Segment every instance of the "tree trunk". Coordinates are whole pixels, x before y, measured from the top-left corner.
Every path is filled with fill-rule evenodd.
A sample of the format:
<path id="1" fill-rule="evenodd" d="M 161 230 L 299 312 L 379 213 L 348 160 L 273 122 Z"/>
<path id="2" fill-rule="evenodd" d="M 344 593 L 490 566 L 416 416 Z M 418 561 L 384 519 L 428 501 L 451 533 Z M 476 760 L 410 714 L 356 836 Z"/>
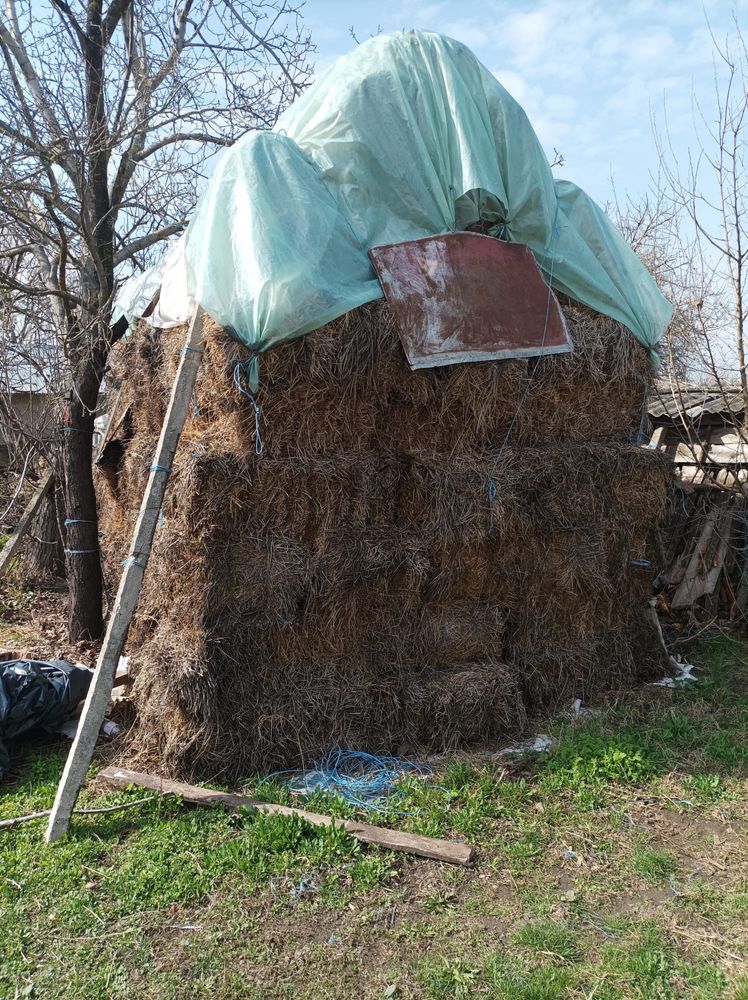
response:
<path id="1" fill-rule="evenodd" d="M 62 411 L 61 431 L 63 439 L 62 460 L 62 473 L 66 526 L 66 566 L 70 603 L 69 632 L 71 641 L 99 638 L 103 630 L 102 605 L 102 576 L 99 552 L 97 514 L 92 469 L 93 428 L 103 367 L 96 364 L 96 352 L 92 351 L 82 360 L 78 370 L 75 389 Z"/>
<path id="2" fill-rule="evenodd" d="M 64 571 L 64 555 L 57 512 L 56 491 L 53 487 L 47 494 L 38 513 L 31 526 L 25 554 L 25 559 L 29 574 L 33 579 L 43 580 L 62 576 Z"/>

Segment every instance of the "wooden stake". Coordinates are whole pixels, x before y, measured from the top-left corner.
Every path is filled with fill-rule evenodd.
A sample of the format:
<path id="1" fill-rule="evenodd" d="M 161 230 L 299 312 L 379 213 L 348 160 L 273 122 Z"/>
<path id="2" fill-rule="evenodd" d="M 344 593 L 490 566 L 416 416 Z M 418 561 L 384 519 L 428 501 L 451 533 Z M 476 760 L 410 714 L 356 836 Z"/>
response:
<path id="1" fill-rule="evenodd" d="M 32 497 L 16 527 L 7 540 L 0 554 L 0 577 L 2 575 L 14 556 L 16 551 L 28 530 L 38 509 L 52 486 L 54 479 L 54 473 L 50 469 L 45 475 L 36 491 Z"/>
<path id="2" fill-rule="evenodd" d="M 103 645 L 98 660 L 96 672 L 88 691 L 79 726 L 60 781 L 46 834 L 46 842 L 54 842 L 65 834 L 91 760 L 110 696 L 119 659 L 137 603 L 175 451 L 187 415 L 201 355 L 203 312 L 199 306 L 190 325 L 140 509 Z"/>
<path id="3" fill-rule="evenodd" d="M 120 788 L 135 785 L 164 795 L 173 794 L 188 802 L 200 805 L 221 803 L 233 808 L 245 807 L 269 814 L 297 815 L 313 825 L 328 826 L 334 823 L 341 823 L 350 835 L 361 842 L 454 864 L 469 865 L 473 857 L 474 849 L 470 844 L 448 841 L 371 825 L 354 820 L 336 820 L 329 816 L 291 807 L 254 800 L 244 795 L 205 788 L 116 767 L 107 767 L 98 776 L 108 783 Z"/>

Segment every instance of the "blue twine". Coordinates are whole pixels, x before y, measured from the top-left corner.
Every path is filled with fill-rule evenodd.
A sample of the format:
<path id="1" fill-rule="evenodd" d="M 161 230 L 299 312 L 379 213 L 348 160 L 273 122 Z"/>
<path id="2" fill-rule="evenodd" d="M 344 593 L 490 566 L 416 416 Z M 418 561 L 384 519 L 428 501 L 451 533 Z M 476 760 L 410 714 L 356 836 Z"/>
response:
<path id="1" fill-rule="evenodd" d="M 385 800 L 396 792 L 399 781 L 405 776 L 429 777 L 433 773 L 427 765 L 393 756 L 380 756 L 352 750 L 336 749 L 331 751 L 311 769 L 296 771 L 278 771 L 265 777 L 259 785 L 280 778 L 292 793 L 309 795 L 319 791 L 339 796 L 352 805 L 365 811 L 392 812 L 398 811 Z"/>
<path id="2" fill-rule="evenodd" d="M 86 519 L 65 519 L 64 523 L 64 527 L 69 527 L 70 525 L 84 523 L 90 523 L 88 524 L 96 523 L 92 520 Z"/>
<path id="3" fill-rule="evenodd" d="M 234 368 L 234 383 L 237 390 L 249 400 L 253 406 L 255 421 L 255 451 L 257 456 L 261 456 L 263 449 L 263 442 L 261 434 L 260 421 L 261 410 L 254 395 L 248 386 L 248 376 L 245 368 L 252 362 L 253 358 L 251 358 L 246 361 L 236 361 Z M 247 386 L 245 387 L 242 375 L 243 371 L 247 382 Z"/>
<path id="4" fill-rule="evenodd" d="M 188 353 L 198 353 L 198 354 L 202 353 L 202 348 L 186 345 L 183 349 L 183 353 L 186 355 Z"/>
<path id="5" fill-rule="evenodd" d="M 652 561 L 645 559 L 636 558 L 628 560 L 631 565 L 646 568 L 652 568 Z"/>
<path id="6" fill-rule="evenodd" d="M 82 429 L 77 427 L 65 425 L 58 426 L 58 432 L 76 432 L 83 433 Z"/>
<path id="7" fill-rule="evenodd" d="M 159 472 L 161 473 L 168 474 L 172 471 L 171 467 L 164 466 L 156 464 L 149 467 L 149 471 Z"/>
<path id="8" fill-rule="evenodd" d="M 120 565 L 125 566 L 131 565 L 135 565 L 144 570 L 145 570 L 146 566 L 143 562 L 139 560 L 134 556 L 130 556 L 121 560 Z"/>
<path id="9" fill-rule="evenodd" d="M 82 550 L 84 549 L 69 549 L 65 548 L 65 554 L 68 555 L 93 554 L 98 552 L 98 549 Z"/>
<path id="10" fill-rule="evenodd" d="M 681 487 L 676 484 L 674 489 L 681 494 L 681 502 L 683 510 L 684 515 L 687 519 L 689 516 L 689 514 L 686 503 L 686 499 L 687 491 Z"/>
<path id="11" fill-rule="evenodd" d="M 640 424 L 635 444 L 641 445 L 647 437 L 645 434 L 645 427 L 648 420 L 648 403 L 649 387 L 647 383 L 645 386 L 642 402 Z"/>
<path id="12" fill-rule="evenodd" d="M 529 393 L 539 362 L 543 356 L 550 314 L 552 295 L 552 283 L 555 265 L 555 251 L 556 243 L 561 231 L 558 222 L 560 207 L 558 196 L 556 196 L 556 207 L 551 230 L 551 239 L 549 249 L 551 263 L 548 281 L 548 289 L 545 318 L 539 354 L 534 358 L 535 362 L 522 395 L 518 403 L 509 426 L 492 467 L 487 483 L 487 495 L 489 507 L 492 517 L 492 510 L 497 491 L 496 482 L 494 478 L 494 472 L 509 442 L 516 421 Z"/>

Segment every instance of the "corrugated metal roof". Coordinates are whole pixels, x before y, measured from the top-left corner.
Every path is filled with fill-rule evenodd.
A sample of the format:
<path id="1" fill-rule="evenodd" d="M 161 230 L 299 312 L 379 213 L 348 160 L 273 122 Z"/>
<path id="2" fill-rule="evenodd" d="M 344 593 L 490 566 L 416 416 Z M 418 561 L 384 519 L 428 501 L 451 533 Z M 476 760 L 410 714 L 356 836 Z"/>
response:
<path id="1" fill-rule="evenodd" d="M 675 385 L 662 384 L 652 387 L 648 408 L 650 419 L 664 419 L 697 421 L 704 416 L 716 416 L 722 414 L 739 414 L 744 408 L 740 389 L 733 386 L 720 388 L 716 386 L 695 387 L 691 386 L 682 388 Z"/>
<path id="2" fill-rule="evenodd" d="M 25 357 L 13 353 L 13 345 L 0 345 L 5 348 L 0 354 L 0 391 L 22 393 L 50 393 L 55 382 L 59 381 L 60 373 L 53 357 L 41 357 L 37 365 L 33 363 Z"/>

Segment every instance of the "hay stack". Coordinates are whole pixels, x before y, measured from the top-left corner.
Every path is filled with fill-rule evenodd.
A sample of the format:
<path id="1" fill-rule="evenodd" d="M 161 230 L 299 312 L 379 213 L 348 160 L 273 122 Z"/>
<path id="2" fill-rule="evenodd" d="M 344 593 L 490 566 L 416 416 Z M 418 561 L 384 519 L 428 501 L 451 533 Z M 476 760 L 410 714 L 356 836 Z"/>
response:
<path id="1" fill-rule="evenodd" d="M 264 356 L 260 366 L 265 454 L 255 458 L 253 410 L 232 384 L 233 362 L 247 353 L 215 326 L 209 326 L 193 412 L 181 439 L 130 644 L 139 723 L 129 754 L 176 776 L 234 779 L 255 770 L 307 764 L 336 744 L 369 750 L 440 749 L 497 739 L 521 732 L 528 715 L 662 669 L 657 641 L 643 619 L 650 578 L 630 561 L 641 558 L 666 505 L 669 464 L 659 455 L 628 444 L 638 430 L 648 366 L 643 351 L 623 328 L 570 303 L 564 304 L 576 353 L 534 361 L 480 363 L 410 372 L 387 306 L 377 302 Z M 141 328 L 118 351 L 113 378 L 121 384 L 119 437 L 110 445 L 98 479 L 103 548 L 112 585 L 133 526 L 185 333 Z M 496 456 L 523 397 L 508 447 Z M 495 481 L 495 501 L 488 503 L 488 478 Z"/>

